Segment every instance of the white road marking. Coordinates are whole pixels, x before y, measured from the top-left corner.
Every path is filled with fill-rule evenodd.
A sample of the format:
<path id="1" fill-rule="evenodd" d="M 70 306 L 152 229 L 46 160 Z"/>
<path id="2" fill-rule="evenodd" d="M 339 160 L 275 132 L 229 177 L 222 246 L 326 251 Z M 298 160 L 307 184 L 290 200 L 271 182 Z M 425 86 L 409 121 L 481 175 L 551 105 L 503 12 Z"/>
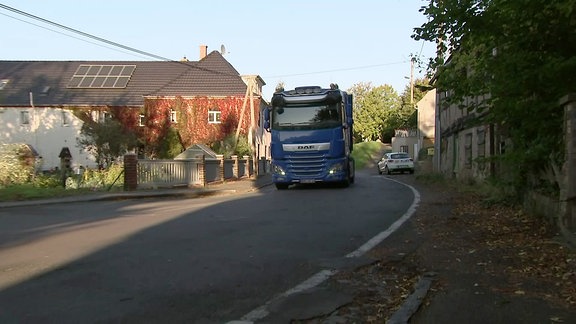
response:
<path id="1" fill-rule="evenodd" d="M 269 315 L 268 306 L 276 301 L 315 287 L 321 284 L 339 271 L 337 270 L 321 270 L 321 271 L 294 287 L 277 296 L 243 316 L 240 320 L 230 321 L 226 324 L 251 324 L 264 318 Z M 415 188 L 411 186 L 396 180 L 381 177 L 381 178 L 399 183 L 411 189 L 414 195 L 414 200 L 404 215 L 403 215 L 387 229 L 372 238 L 356 250 L 345 256 L 349 258 L 357 257 L 361 256 L 373 248 L 384 240 L 403 225 L 415 212 L 420 202 L 420 194 Z"/>

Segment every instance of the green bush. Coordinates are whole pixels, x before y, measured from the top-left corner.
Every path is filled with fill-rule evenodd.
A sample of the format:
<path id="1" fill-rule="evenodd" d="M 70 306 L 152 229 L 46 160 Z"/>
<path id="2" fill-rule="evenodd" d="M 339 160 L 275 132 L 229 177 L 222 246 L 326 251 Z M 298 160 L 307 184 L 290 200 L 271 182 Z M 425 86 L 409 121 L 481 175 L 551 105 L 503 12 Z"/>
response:
<path id="1" fill-rule="evenodd" d="M 122 187 L 124 183 L 123 172 L 123 164 L 119 163 L 115 163 L 106 169 L 101 170 L 93 169 L 86 169 L 82 175 L 75 175 L 68 178 L 66 188 L 75 189 L 81 188 L 100 189 L 106 188 L 113 185 Z"/>
<path id="2" fill-rule="evenodd" d="M 160 145 L 158 154 L 158 158 L 163 159 L 172 159 L 185 150 L 181 143 L 177 130 L 173 128 L 169 128 L 165 138 Z"/>
<path id="3" fill-rule="evenodd" d="M 4 144 L 0 146 L 0 186 L 5 187 L 14 184 L 19 184 L 28 183 L 31 179 L 35 170 L 35 158 L 29 147 L 24 144 Z"/>
<path id="4" fill-rule="evenodd" d="M 225 158 L 229 158 L 233 155 L 243 156 L 246 155 L 251 156 L 251 148 L 248 142 L 247 137 L 243 136 L 239 137 L 237 145 L 236 144 L 236 139 L 235 135 L 231 134 L 222 140 L 223 141 L 216 142 L 211 145 L 211 149 L 218 154 L 222 154 Z"/>
<path id="5" fill-rule="evenodd" d="M 368 142 L 362 142 L 355 144 L 353 150 L 351 154 L 355 161 L 355 165 L 356 169 L 361 169 L 372 163 L 376 163 L 381 157 L 382 152 L 388 147 L 384 144 L 379 142 L 373 141 Z"/>
<path id="6" fill-rule="evenodd" d="M 62 185 L 61 176 L 58 174 L 39 174 L 34 177 L 34 178 L 32 182 L 33 186 L 37 188 L 50 188 L 61 187 Z"/>

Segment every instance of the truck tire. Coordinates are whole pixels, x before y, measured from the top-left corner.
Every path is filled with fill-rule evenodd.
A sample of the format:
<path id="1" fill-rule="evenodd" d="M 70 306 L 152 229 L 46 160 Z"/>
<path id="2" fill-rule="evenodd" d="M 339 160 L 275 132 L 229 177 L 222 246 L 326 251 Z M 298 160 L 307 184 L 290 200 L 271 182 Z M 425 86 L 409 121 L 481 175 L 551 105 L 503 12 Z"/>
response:
<path id="1" fill-rule="evenodd" d="M 355 180 L 355 162 L 352 158 L 349 164 L 349 171 L 348 169 L 349 177 L 349 182 L 350 184 L 354 184 Z"/>
<path id="2" fill-rule="evenodd" d="M 282 183 L 276 183 L 275 185 L 278 191 L 279 190 L 284 190 L 288 189 L 289 185 L 290 184 Z"/>

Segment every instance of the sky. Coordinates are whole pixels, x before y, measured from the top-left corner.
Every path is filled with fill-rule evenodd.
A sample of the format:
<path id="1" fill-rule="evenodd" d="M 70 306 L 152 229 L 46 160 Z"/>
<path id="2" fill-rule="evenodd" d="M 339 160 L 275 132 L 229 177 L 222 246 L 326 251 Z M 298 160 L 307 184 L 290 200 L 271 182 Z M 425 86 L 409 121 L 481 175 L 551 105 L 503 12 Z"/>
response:
<path id="1" fill-rule="evenodd" d="M 0 0 L 1 4 L 82 32 L 147 53 L 177 61 L 185 57 L 192 61 L 198 61 L 201 45 L 208 45 L 208 52 L 225 50 L 223 55 L 241 75 L 258 75 L 267 83 L 263 88 L 263 98 L 269 101 L 279 81 L 287 88 L 315 85 L 326 87 L 335 82 L 344 91 L 359 83 L 369 83 L 373 86 L 390 85 L 400 94 L 409 84 L 411 69 L 410 59 L 413 55 L 425 62 L 434 55 L 435 46 L 432 42 L 414 41 L 411 37 L 414 27 L 420 27 L 427 19 L 418 10 L 428 2 L 423 0 L 294 0 L 288 1 L 260 0 L 213 0 L 207 1 L 173 0 L 154 1 L 140 0 L 107 0 L 93 1 L 63 0 Z M 92 60 L 149 61 L 158 59 L 119 48 L 7 10 L 0 7 L 0 60 Z M 414 78 L 423 78 L 425 71 L 416 66 L 412 71 Z"/>

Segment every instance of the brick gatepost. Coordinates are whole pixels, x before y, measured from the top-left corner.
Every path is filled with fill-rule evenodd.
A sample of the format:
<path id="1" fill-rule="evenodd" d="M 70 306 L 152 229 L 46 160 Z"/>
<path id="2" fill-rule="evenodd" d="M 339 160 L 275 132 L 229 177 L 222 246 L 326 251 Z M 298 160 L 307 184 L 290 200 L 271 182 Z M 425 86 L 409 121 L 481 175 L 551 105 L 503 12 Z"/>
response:
<path id="1" fill-rule="evenodd" d="M 137 190 L 137 168 L 138 160 L 136 154 L 125 154 L 124 157 L 124 191 L 133 191 Z"/>

